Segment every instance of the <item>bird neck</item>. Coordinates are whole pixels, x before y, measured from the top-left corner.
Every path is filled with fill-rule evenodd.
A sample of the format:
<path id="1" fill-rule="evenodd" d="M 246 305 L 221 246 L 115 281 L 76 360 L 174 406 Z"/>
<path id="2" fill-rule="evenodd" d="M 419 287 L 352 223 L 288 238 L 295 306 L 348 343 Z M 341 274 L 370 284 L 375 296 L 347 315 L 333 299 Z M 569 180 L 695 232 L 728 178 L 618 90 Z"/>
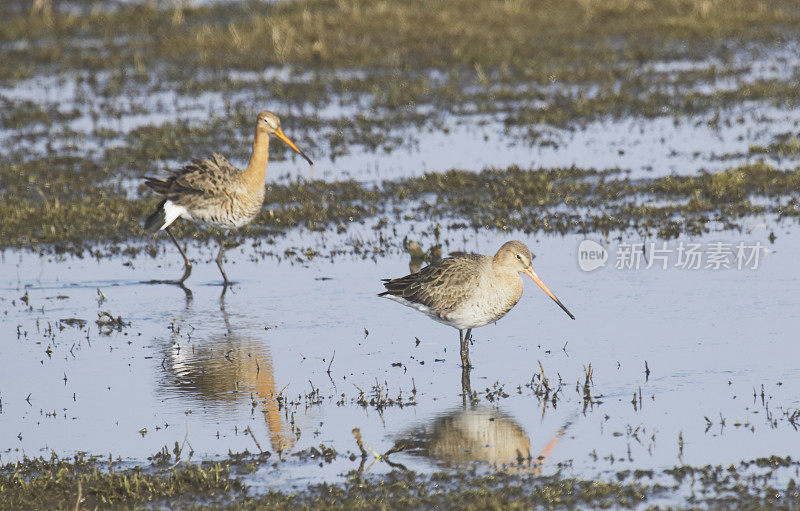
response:
<path id="1" fill-rule="evenodd" d="M 521 282 L 522 280 L 518 271 L 508 264 L 506 264 L 496 256 L 494 256 L 491 261 L 492 270 L 498 282 L 502 282 L 507 285 L 512 284 L 517 281 Z"/>
<path id="2" fill-rule="evenodd" d="M 244 172 L 246 179 L 254 185 L 259 186 L 263 186 L 266 174 L 269 152 L 269 134 L 256 128 L 251 157 L 249 162 Z"/>

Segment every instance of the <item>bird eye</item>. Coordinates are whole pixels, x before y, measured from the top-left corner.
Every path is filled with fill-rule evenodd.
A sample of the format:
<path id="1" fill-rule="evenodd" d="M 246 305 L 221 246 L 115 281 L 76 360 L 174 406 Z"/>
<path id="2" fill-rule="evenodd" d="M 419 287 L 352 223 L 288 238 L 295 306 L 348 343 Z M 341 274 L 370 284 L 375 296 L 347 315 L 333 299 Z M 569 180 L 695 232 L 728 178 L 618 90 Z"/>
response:
<path id="1" fill-rule="evenodd" d="M 516 257 L 519 261 L 520 260 L 522 259 L 521 256 L 522 255 L 517 254 Z"/>

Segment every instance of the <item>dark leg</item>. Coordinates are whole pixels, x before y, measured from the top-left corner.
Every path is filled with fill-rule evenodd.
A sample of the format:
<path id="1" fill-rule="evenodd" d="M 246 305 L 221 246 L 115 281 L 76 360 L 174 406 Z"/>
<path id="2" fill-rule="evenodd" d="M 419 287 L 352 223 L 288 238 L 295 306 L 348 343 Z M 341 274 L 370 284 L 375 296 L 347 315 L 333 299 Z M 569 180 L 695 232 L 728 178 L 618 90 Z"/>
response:
<path id="1" fill-rule="evenodd" d="M 468 368 L 472 367 L 469 356 L 469 342 L 471 338 L 471 329 L 467 329 L 466 336 L 465 334 L 462 338 L 460 330 L 460 351 L 461 355 L 462 367 Z"/>
<path id="2" fill-rule="evenodd" d="M 462 404 L 465 409 L 468 403 L 472 404 L 472 397 L 470 377 L 470 367 L 464 366 L 462 364 Z"/>
<path id="3" fill-rule="evenodd" d="M 169 228 L 168 226 L 165 230 L 176 246 L 184 260 L 185 265 L 184 269 L 184 273 L 182 277 L 177 282 L 182 285 L 185 280 L 191 275 L 192 265 L 179 243 Z"/>
<path id="4" fill-rule="evenodd" d="M 217 252 L 217 266 L 222 276 L 223 285 L 227 287 L 228 285 L 228 277 L 225 273 L 225 268 L 222 267 L 222 255 L 225 251 L 225 242 L 222 238 L 222 236 L 216 239 L 219 243 L 219 252 Z"/>

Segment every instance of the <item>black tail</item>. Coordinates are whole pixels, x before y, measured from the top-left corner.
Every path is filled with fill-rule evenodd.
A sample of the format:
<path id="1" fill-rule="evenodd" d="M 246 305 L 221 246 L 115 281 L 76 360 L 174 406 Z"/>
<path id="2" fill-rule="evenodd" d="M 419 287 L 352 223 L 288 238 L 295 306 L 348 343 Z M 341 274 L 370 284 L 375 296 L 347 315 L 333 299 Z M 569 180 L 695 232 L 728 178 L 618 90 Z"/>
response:
<path id="1" fill-rule="evenodd" d="M 144 176 L 145 184 L 159 194 L 163 195 L 167 194 L 170 190 L 174 182 L 174 178 L 163 179 L 159 178 Z"/>
<path id="2" fill-rule="evenodd" d="M 144 227 L 146 232 L 154 232 L 160 229 L 160 228 L 166 221 L 166 217 L 164 207 L 167 199 L 163 199 L 158 205 L 156 210 L 146 219 Z"/>

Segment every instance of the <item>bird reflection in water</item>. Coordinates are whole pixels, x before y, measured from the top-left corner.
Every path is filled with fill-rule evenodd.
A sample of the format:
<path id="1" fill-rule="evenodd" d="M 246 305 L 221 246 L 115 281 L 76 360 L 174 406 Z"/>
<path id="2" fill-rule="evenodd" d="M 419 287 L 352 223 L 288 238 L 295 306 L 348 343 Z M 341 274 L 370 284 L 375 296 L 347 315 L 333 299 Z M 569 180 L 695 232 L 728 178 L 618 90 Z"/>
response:
<path id="1" fill-rule="evenodd" d="M 482 462 L 499 468 L 515 462 L 522 463 L 531 459 L 531 442 L 525 431 L 509 416 L 494 408 L 481 406 L 476 406 L 447 413 L 436 418 L 431 425 L 424 430 L 414 433 L 417 437 L 421 454 L 449 465 L 463 465 L 475 462 Z"/>
<path id="2" fill-rule="evenodd" d="M 409 269 L 410 273 L 414 273 L 420 270 L 423 264 L 429 264 L 441 260 L 442 256 L 442 250 L 441 245 L 438 244 L 434 245 L 425 252 L 419 242 L 405 238 L 403 242 L 405 248 L 410 256 Z"/>
<path id="3" fill-rule="evenodd" d="M 507 468 L 513 466 L 531 466 L 531 442 L 527 433 L 512 417 L 496 408 L 476 404 L 471 391 L 470 376 L 470 368 L 462 368 L 462 405 L 460 409 L 453 410 L 436 417 L 429 425 L 409 432 L 406 438 L 397 442 L 395 447 L 448 465 L 465 465 L 473 463 L 484 463 L 497 468 Z"/>
<path id="4" fill-rule="evenodd" d="M 254 412 L 257 407 L 263 413 L 269 433 L 272 449 L 280 453 L 293 447 L 298 437 L 289 428 L 278 404 L 279 389 L 276 385 L 271 355 L 260 342 L 236 335 L 224 305 L 225 294 L 220 297 L 220 310 L 225 326 L 225 332 L 205 339 L 192 339 L 192 346 L 177 345 L 173 342 L 164 364 L 169 386 L 190 394 L 205 406 L 240 409 L 243 402 L 251 403 Z M 177 329 L 173 337 L 178 337 L 181 329 Z M 187 312 L 192 302 L 187 298 Z M 177 324 L 187 325 L 186 320 Z"/>
<path id="5" fill-rule="evenodd" d="M 396 441 L 393 447 L 379 458 L 393 467 L 405 469 L 406 467 L 389 459 L 392 454 L 403 452 L 424 457 L 449 466 L 463 466 L 476 463 L 488 465 L 498 470 L 539 474 L 559 440 L 570 425 L 571 421 L 562 426 L 534 458 L 531 454 L 531 441 L 526 431 L 509 415 L 496 408 L 477 404 L 471 392 L 470 368 L 462 368 L 462 405 L 460 409 L 450 411 L 435 418 L 429 425 L 407 432 L 404 437 Z M 366 454 L 362 447 L 363 458 L 359 471 L 363 471 Z M 360 448 L 362 444 L 359 432 L 356 438 Z"/>

